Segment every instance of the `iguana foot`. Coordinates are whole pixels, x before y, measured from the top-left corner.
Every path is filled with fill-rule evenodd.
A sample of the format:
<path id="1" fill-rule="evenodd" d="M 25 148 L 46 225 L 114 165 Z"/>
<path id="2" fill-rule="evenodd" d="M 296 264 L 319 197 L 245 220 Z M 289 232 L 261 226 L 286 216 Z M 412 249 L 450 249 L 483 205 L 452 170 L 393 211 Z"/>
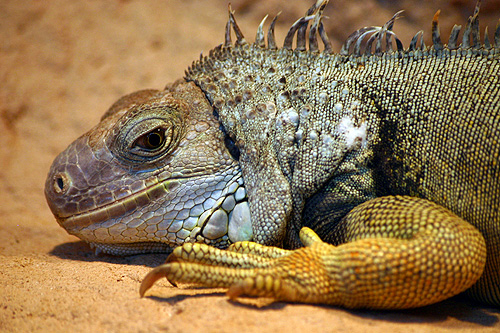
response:
<path id="1" fill-rule="evenodd" d="M 293 251 L 285 250 L 275 247 L 264 246 L 253 242 L 239 242 L 232 245 L 226 250 L 222 250 L 203 244 L 186 244 L 176 248 L 164 264 L 154 269 L 146 276 L 141 285 L 140 290 L 141 297 L 159 278 L 166 277 L 174 286 L 178 282 L 197 284 L 210 287 L 222 287 L 229 288 L 228 295 L 232 300 L 241 295 L 268 297 L 277 300 L 319 303 L 325 302 L 322 296 L 328 294 L 328 275 L 322 262 L 321 256 L 335 247 L 321 241 L 317 235 L 309 228 L 303 228 L 300 234 L 302 242 L 309 246 Z"/>

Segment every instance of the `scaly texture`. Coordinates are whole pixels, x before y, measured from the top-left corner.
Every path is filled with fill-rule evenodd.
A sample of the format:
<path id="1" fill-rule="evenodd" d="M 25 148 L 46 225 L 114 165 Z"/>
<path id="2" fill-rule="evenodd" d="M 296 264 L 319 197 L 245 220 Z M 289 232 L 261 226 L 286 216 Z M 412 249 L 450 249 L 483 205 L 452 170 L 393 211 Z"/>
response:
<path id="1" fill-rule="evenodd" d="M 426 48 L 418 32 L 407 50 L 392 31 L 398 12 L 382 27 L 361 28 L 350 36 L 339 54 L 333 54 L 320 19 L 327 1 L 319 1 L 291 27 L 282 49 L 277 49 L 271 22 L 266 44 L 261 23 L 254 45 L 247 44 L 230 10 L 225 43 L 194 63 L 186 73 L 186 82 L 179 81 L 162 92 L 145 91 L 122 99 L 110 109 L 97 127 L 71 145 L 55 160 L 45 186 L 48 202 L 62 227 L 106 252 L 121 254 L 143 252 L 184 244 L 173 251 L 166 264 L 153 270 L 141 285 L 141 295 L 162 275 L 174 283 L 183 282 L 228 288 L 232 299 L 242 294 L 264 296 L 276 300 L 327 303 L 349 307 L 404 308 L 420 306 L 439 301 L 468 289 L 471 296 L 494 305 L 500 305 L 500 217 L 499 169 L 500 29 L 496 30 L 493 46 L 487 38 L 481 45 L 478 27 L 479 2 L 465 29 L 461 45 L 457 46 L 460 27 L 455 27 L 446 46 L 441 41 L 437 12 L 433 22 L 433 46 Z M 198 242 L 229 248 L 225 251 Z M 237 37 L 235 44 L 231 43 L 231 29 Z M 318 35 L 325 47 L 319 51 Z M 291 47 L 296 35 L 296 49 Z"/>

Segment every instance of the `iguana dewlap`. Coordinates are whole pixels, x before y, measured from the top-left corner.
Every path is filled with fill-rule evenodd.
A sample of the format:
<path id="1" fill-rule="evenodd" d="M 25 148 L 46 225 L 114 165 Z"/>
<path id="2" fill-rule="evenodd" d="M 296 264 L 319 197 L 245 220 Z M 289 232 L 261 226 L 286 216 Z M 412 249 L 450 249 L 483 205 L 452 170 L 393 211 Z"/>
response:
<path id="1" fill-rule="evenodd" d="M 276 300 L 334 304 L 348 307 L 407 308 L 434 303 L 467 290 L 472 297 L 496 306 L 500 305 L 500 27 L 495 32 L 493 41 L 479 39 L 478 7 L 466 25 L 460 46 L 457 40 L 461 27 L 454 27 L 447 45 L 442 44 L 436 14 L 432 28 L 433 45 L 426 48 L 419 32 L 406 50 L 391 30 L 399 12 L 385 26 L 362 28 L 351 35 L 339 54 L 333 54 L 320 18 L 328 1 L 319 1 L 291 27 L 282 48 L 277 48 L 273 33 L 275 18 L 265 39 L 262 21 L 254 44 L 247 44 L 230 11 L 225 42 L 187 69 L 185 79 L 167 86 L 164 91 L 145 90 L 123 97 L 107 111 L 97 126 L 75 141 L 55 159 L 47 179 L 45 192 L 50 207 L 61 227 L 104 252 L 121 255 L 166 251 L 177 246 L 165 264 L 153 270 L 142 283 L 141 296 L 159 278 L 165 276 L 173 283 L 185 282 L 212 287 L 226 287 L 231 298 L 246 295 L 264 296 Z M 236 34 L 236 43 L 231 43 L 231 29 Z M 318 36 L 325 48 L 319 51 Z M 296 35 L 296 49 L 291 47 Z"/>

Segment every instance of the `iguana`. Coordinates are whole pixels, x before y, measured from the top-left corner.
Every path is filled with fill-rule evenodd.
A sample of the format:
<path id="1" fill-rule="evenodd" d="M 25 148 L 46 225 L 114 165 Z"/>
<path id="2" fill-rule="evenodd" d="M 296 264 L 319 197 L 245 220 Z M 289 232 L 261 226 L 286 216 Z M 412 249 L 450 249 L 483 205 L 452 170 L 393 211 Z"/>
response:
<path id="1" fill-rule="evenodd" d="M 447 46 L 441 42 L 437 12 L 432 25 L 432 46 L 426 47 L 419 31 L 406 50 L 392 30 L 398 12 L 384 26 L 359 29 L 348 38 L 340 53 L 333 53 L 321 20 L 327 1 L 318 1 L 290 29 L 281 48 L 277 47 L 274 35 L 275 17 L 266 36 L 261 21 L 254 44 L 247 43 L 230 9 L 224 43 L 191 65 L 184 78 L 161 90 L 143 90 L 121 98 L 104 115 L 99 124 L 72 144 L 54 160 L 46 182 L 46 200 L 60 225 L 98 250 L 119 255 L 174 250 L 165 264 L 154 269 L 142 282 L 141 295 L 159 278 L 165 276 L 170 282 L 229 288 L 228 296 L 253 295 L 284 301 L 332 304 L 352 308 L 409 308 L 434 303 L 467 290 L 472 297 L 496 306 L 500 305 L 500 126 L 500 27 L 495 30 L 494 42 L 479 37 L 479 4 L 466 26 L 459 46 L 460 25 L 453 28 Z M 320 52 L 319 39 L 325 47 Z"/>

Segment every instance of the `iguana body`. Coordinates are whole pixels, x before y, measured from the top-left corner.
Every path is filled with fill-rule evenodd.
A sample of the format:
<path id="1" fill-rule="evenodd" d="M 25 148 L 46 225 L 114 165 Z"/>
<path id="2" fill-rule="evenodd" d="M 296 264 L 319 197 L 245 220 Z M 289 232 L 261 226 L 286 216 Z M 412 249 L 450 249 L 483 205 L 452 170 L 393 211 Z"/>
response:
<path id="1" fill-rule="evenodd" d="M 165 275 L 170 281 L 227 287 L 232 298 L 242 294 L 266 296 L 276 300 L 327 303 L 350 307 L 405 308 L 430 304 L 469 289 L 471 296 L 498 306 L 500 302 L 500 181 L 499 157 L 500 149 L 500 29 L 496 30 L 494 47 L 478 41 L 478 8 L 465 29 L 461 47 L 457 47 L 458 30 L 453 31 L 447 46 L 441 44 L 436 15 L 433 27 L 433 46 L 427 50 L 416 37 L 405 51 L 397 39 L 397 52 L 387 49 L 396 15 L 382 28 L 363 28 L 351 36 L 340 54 L 332 54 L 320 22 L 325 2 L 316 4 L 292 27 L 281 50 L 276 48 L 271 27 L 266 46 L 260 25 L 254 45 L 246 43 L 231 13 L 226 33 L 226 42 L 188 69 L 185 82 L 175 83 L 162 92 L 145 91 L 118 101 L 106 114 L 99 125 L 70 146 L 54 162 L 46 184 L 48 202 L 63 228 L 107 252 L 122 254 L 162 250 L 180 244 L 164 265 L 154 269 L 141 285 L 141 295 L 158 278 Z M 262 243 L 236 242 L 225 251 L 192 241 L 221 247 L 242 239 Z M 317 30 L 325 45 L 325 52 L 318 52 Z M 373 34 L 364 50 L 359 42 L 369 33 Z M 305 35 L 308 21 L 312 20 L 307 51 Z M 235 46 L 230 41 L 230 25 L 238 37 Z M 297 49 L 290 48 L 297 33 Z M 271 245 L 298 250 L 285 250 L 262 245 Z M 376 54 L 370 54 L 373 42 Z"/>

